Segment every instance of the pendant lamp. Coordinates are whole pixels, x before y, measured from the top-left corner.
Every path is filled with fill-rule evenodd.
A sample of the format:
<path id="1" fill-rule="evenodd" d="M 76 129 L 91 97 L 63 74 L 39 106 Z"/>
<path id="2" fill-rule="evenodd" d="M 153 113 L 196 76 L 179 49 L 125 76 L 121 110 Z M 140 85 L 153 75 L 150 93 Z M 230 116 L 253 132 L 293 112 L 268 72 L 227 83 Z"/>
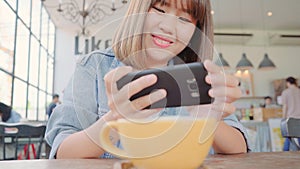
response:
<path id="1" fill-rule="evenodd" d="M 236 69 L 241 70 L 248 70 L 253 68 L 253 67 L 252 63 L 248 60 L 245 53 L 244 52 L 240 61 L 239 61 L 236 67 Z"/>
<path id="2" fill-rule="evenodd" d="M 215 62 L 216 64 L 217 65 L 224 68 L 225 69 L 229 69 L 230 67 L 230 66 L 226 60 L 224 58 L 221 52 L 219 55 L 219 59 Z"/>
<path id="3" fill-rule="evenodd" d="M 271 70 L 276 68 L 275 64 L 270 60 L 267 53 L 265 54 L 263 59 L 259 65 L 258 69 L 261 70 Z"/>

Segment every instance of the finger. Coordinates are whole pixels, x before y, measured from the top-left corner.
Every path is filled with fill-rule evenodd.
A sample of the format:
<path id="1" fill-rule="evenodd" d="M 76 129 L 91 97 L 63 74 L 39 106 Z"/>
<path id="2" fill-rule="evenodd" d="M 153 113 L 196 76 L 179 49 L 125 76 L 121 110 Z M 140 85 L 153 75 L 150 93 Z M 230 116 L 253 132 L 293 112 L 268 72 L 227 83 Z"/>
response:
<path id="1" fill-rule="evenodd" d="M 146 88 L 151 86 L 157 82 L 157 76 L 153 74 L 149 74 L 151 75 L 146 75 L 139 78 L 125 85 L 120 91 L 121 93 L 125 95 L 126 94 L 128 99 L 135 94 L 141 91 Z"/>
<path id="2" fill-rule="evenodd" d="M 110 93 L 116 93 L 114 92 L 119 91 L 117 90 L 116 81 L 117 81 L 127 74 L 131 72 L 132 72 L 132 67 L 128 66 L 123 66 L 125 67 L 121 67 L 114 69 L 106 74 L 104 77 L 105 84 L 107 92 Z"/>
<path id="3" fill-rule="evenodd" d="M 242 94 L 240 89 L 236 87 L 237 88 L 225 87 L 215 87 L 217 88 L 213 88 L 209 90 L 209 95 L 214 98 L 216 99 L 214 100 L 221 100 L 227 102 L 234 101 L 236 99 L 240 98 Z M 230 100 L 228 99 L 229 97 L 230 99 Z"/>
<path id="4" fill-rule="evenodd" d="M 221 102 L 214 102 L 212 105 L 212 110 L 213 110 L 217 112 L 221 112 L 223 113 L 222 117 L 227 117 L 229 115 L 233 114 L 236 110 L 235 106 L 232 105 L 232 104 Z"/>
<path id="5" fill-rule="evenodd" d="M 133 107 L 133 110 L 137 111 L 141 110 L 166 97 L 167 93 L 165 89 L 160 89 L 156 91 L 151 93 L 150 94 L 136 99 L 131 102 Z"/>
<path id="6" fill-rule="evenodd" d="M 204 66 L 209 73 L 218 73 L 222 72 L 222 69 L 218 66 L 214 64 L 211 60 L 205 60 L 204 62 Z"/>
<path id="7" fill-rule="evenodd" d="M 232 87 L 237 87 L 239 83 L 238 79 L 234 76 L 233 75 L 225 74 L 219 73 L 221 74 L 213 74 L 206 76 L 205 80 L 207 80 L 205 81 L 213 86 L 223 86 L 221 85 L 225 86 Z"/>

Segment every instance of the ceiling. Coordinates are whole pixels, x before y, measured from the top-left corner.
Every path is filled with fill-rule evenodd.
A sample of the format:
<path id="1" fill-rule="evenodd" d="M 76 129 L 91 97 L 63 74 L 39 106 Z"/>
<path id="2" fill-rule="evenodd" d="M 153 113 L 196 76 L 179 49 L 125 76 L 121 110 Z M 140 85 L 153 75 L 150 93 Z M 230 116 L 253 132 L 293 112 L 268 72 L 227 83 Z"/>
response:
<path id="1" fill-rule="evenodd" d="M 214 13 L 214 17 L 215 29 L 225 30 L 228 29 L 240 29 L 282 31 L 295 31 L 300 33 L 300 0 L 211 0 L 212 6 Z M 45 2 L 46 9 L 49 13 L 56 26 L 61 29 L 65 29 L 74 32 L 78 32 L 79 29 L 77 25 L 70 22 L 64 19 L 57 11 L 57 7 L 55 7 L 60 1 L 64 2 L 68 0 L 47 0 Z M 114 13 L 112 16 L 107 16 L 100 22 L 96 25 L 91 26 L 89 31 L 93 31 L 94 28 L 107 22 L 114 19 L 121 18 L 125 13 L 128 5 L 125 5 Z M 111 4 L 112 0 L 100 0 L 104 3 Z M 270 10 L 273 14 L 270 18 L 267 14 Z M 81 4 L 83 0 L 76 0 Z M 94 0 L 87 0 L 88 3 L 90 3 Z M 120 0 L 115 0 L 120 5 Z"/>
<path id="2" fill-rule="evenodd" d="M 241 28 L 254 29 L 279 30 L 296 30 L 300 31 L 300 0 L 211 0 L 213 10 L 215 11 L 214 19 L 215 23 L 215 28 L 220 29 L 237 29 Z M 267 16 L 268 11 L 272 11 L 273 15 L 271 17 Z"/>

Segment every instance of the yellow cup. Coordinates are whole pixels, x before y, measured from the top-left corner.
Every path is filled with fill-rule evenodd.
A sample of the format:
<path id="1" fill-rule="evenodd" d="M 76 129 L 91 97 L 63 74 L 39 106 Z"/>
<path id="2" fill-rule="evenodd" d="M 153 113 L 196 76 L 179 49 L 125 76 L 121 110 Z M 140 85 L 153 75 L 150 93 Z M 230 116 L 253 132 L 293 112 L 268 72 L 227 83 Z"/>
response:
<path id="1" fill-rule="evenodd" d="M 118 157 L 130 160 L 137 168 L 146 169 L 195 169 L 199 167 L 209 152 L 213 139 L 213 134 L 216 124 L 216 119 L 203 119 L 187 117 L 161 117 L 161 118 L 152 122 L 145 123 L 129 121 L 124 119 L 107 123 L 102 129 L 100 135 L 100 140 L 101 144 L 106 151 Z M 109 133 L 112 128 L 118 131 L 123 149 L 121 150 L 113 145 L 109 138 Z"/>

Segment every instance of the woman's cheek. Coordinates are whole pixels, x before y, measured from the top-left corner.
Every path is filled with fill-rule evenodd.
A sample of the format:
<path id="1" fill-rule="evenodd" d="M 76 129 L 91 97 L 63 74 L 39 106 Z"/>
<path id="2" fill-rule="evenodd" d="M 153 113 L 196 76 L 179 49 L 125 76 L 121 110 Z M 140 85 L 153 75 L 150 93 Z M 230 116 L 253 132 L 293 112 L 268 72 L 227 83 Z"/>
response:
<path id="1" fill-rule="evenodd" d="M 184 25 L 179 25 L 179 26 L 178 30 L 181 30 L 179 31 L 178 32 L 178 38 L 180 42 L 184 44 L 184 45 L 188 45 L 188 44 L 192 37 L 195 30 L 195 27 L 188 26 Z"/>

